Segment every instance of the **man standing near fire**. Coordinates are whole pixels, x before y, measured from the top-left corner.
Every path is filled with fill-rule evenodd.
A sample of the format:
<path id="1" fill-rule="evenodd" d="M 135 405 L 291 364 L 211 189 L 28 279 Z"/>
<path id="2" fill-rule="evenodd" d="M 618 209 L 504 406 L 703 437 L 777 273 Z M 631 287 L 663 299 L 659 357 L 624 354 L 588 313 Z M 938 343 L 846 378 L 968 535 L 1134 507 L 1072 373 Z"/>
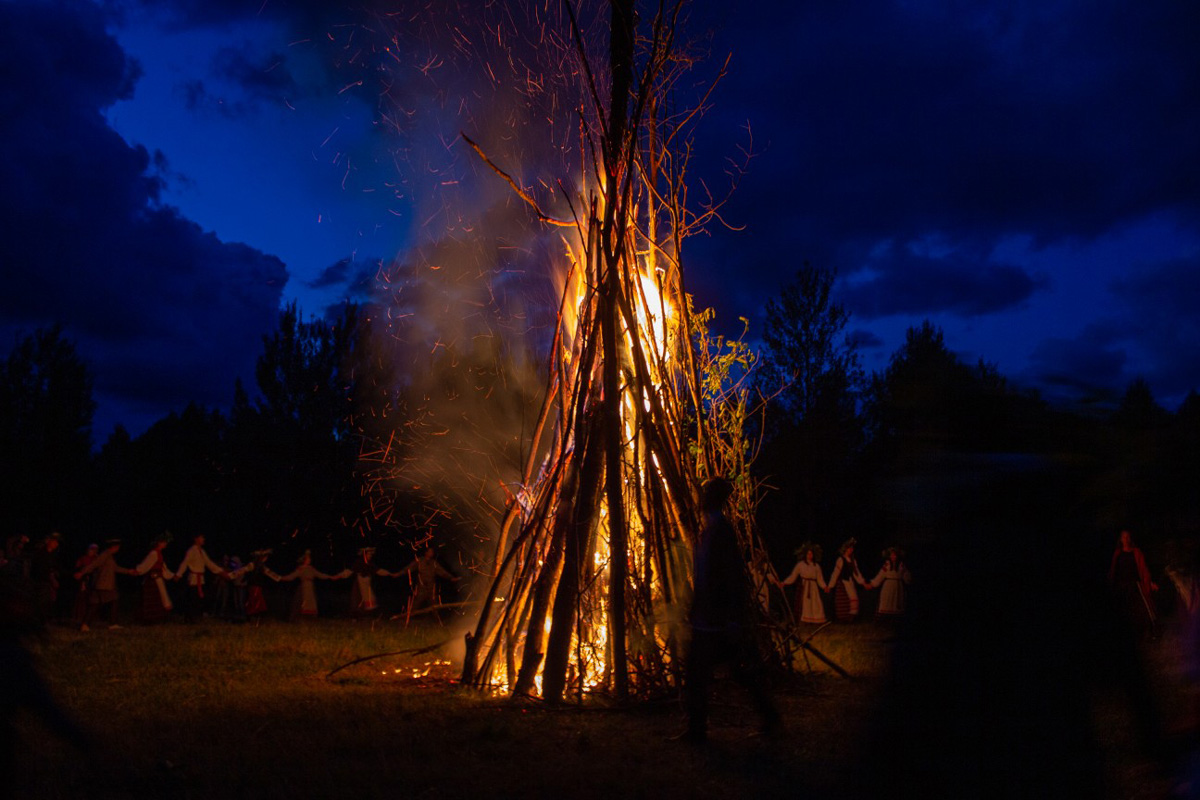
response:
<path id="1" fill-rule="evenodd" d="M 175 579 L 186 579 L 187 583 L 184 605 L 184 621 L 191 623 L 197 621 L 203 612 L 204 599 L 205 571 L 207 570 L 219 575 L 227 575 L 226 571 L 212 560 L 203 548 L 205 541 L 204 535 L 198 533 L 193 540 L 193 544 L 188 550 L 181 564 L 175 572 Z"/>
<path id="2" fill-rule="evenodd" d="M 437 562 L 433 546 L 426 546 L 422 557 L 416 559 L 407 566 L 391 575 L 398 577 L 405 573 L 416 573 L 416 580 L 409 603 L 408 616 L 417 611 L 432 607 L 437 604 L 437 579 L 441 578 L 454 582 L 458 582 L 458 577 L 454 576 Z"/>
<path id="3" fill-rule="evenodd" d="M 715 667 L 720 663 L 728 663 L 736 680 L 748 691 L 760 714 L 764 733 L 777 734 L 782 726 L 780 716 L 763 682 L 761 659 L 753 633 L 753 598 L 736 532 L 724 513 L 724 507 L 734 490 L 729 480 L 720 477 L 708 480 L 702 488 L 701 501 L 703 524 L 695 549 L 694 590 L 690 616 L 692 635 L 685 671 L 685 698 L 688 717 L 686 731 L 677 738 L 692 744 L 703 744 L 707 737 L 708 694 Z"/>

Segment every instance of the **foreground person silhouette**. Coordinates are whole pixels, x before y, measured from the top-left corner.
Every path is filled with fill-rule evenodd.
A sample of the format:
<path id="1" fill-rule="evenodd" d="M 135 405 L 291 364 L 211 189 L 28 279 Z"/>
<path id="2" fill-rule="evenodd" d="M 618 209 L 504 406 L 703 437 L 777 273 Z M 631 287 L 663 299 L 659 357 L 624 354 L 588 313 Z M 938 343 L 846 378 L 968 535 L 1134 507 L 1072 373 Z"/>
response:
<path id="1" fill-rule="evenodd" d="M 761 659 L 753 634 L 753 598 L 736 534 L 723 509 L 733 490 L 732 483 L 722 478 L 714 478 L 705 483 L 702 492 L 703 526 L 695 550 L 695 585 L 690 617 L 692 636 L 685 672 L 685 699 L 688 718 L 686 731 L 677 738 L 693 744 L 701 744 L 707 739 L 709 690 L 716 665 L 729 663 L 734 678 L 748 691 L 761 716 L 764 733 L 776 734 L 781 728 L 780 716 L 763 682 Z"/>

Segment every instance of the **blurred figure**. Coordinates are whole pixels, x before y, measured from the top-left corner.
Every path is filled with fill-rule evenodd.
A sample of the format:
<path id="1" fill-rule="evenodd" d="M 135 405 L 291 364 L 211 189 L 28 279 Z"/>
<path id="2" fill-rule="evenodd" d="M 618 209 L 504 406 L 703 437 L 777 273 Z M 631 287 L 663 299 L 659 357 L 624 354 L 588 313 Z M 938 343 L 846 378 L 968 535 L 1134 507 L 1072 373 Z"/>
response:
<path id="1" fill-rule="evenodd" d="M 7 787 L 13 784 L 14 770 L 21 766 L 14 760 L 19 735 L 13 721 L 18 711 L 25 710 L 39 717 L 53 733 L 81 749 L 90 749 L 90 740 L 70 716 L 58 706 L 38 672 L 32 656 L 24 646 L 23 637 L 41 629 L 32 600 L 12 575 L 0 574 L 0 794 L 7 796 Z"/>
<path id="2" fill-rule="evenodd" d="M 35 613 L 40 623 L 48 623 L 53 619 L 60 583 L 59 549 L 61 544 L 61 535 L 57 532 L 51 532 L 32 553 L 29 560 L 29 575 L 34 593 Z"/>
<path id="3" fill-rule="evenodd" d="M 1159 587 L 1152 581 L 1143 552 L 1134 543 L 1131 533 L 1127 530 L 1121 530 L 1111 561 L 1108 580 L 1123 618 L 1138 638 L 1153 637 L 1156 633 L 1157 613 L 1152 592 L 1157 592 Z"/>
<path id="4" fill-rule="evenodd" d="M 82 625 L 85 620 L 87 606 L 94 575 L 84 571 L 99 555 L 99 544 L 91 543 L 84 554 L 75 562 L 73 575 L 76 576 L 76 594 L 71 621 L 78 625 Z"/>
<path id="5" fill-rule="evenodd" d="M 913 580 L 904 560 L 904 552 L 901 548 L 893 546 L 883 551 L 884 562 L 878 573 L 871 581 L 871 586 L 880 589 L 877 611 L 877 615 L 885 617 L 896 617 L 904 614 L 906 607 L 906 588 Z"/>
<path id="6" fill-rule="evenodd" d="M 724 507 L 733 491 L 732 483 L 722 478 L 714 478 L 704 484 L 701 500 L 703 524 L 695 550 L 694 590 L 690 614 L 692 636 L 686 661 L 685 688 L 687 728 L 679 738 L 693 744 L 701 744 L 707 740 L 709 691 L 715 667 L 723 662 L 729 664 L 735 678 L 749 693 L 761 716 L 764 733 L 777 733 L 780 727 L 780 717 L 763 682 L 761 659 L 754 636 L 753 613 L 755 603 L 735 531 L 724 514 Z"/>
<path id="7" fill-rule="evenodd" d="M 411 582 L 415 572 L 415 584 L 409 601 L 406 619 L 418 611 L 435 606 L 438 602 L 437 579 L 442 578 L 456 583 L 459 579 L 446 570 L 436 561 L 435 552 L 432 546 L 427 546 L 420 558 L 416 559 L 407 566 L 391 575 L 397 577 L 402 574 L 409 573 Z"/>
<path id="8" fill-rule="evenodd" d="M 23 578 L 28 577 L 28 556 L 25 550 L 30 540 L 26 534 L 15 534 L 8 537 L 5 546 L 3 562 L 0 566 L 1 571 L 15 578 Z"/>
<path id="9" fill-rule="evenodd" d="M 253 568 L 253 562 L 243 564 L 237 555 L 228 557 L 227 592 L 227 618 L 234 623 L 243 623 L 247 620 L 246 603 L 248 594 L 247 575 Z"/>

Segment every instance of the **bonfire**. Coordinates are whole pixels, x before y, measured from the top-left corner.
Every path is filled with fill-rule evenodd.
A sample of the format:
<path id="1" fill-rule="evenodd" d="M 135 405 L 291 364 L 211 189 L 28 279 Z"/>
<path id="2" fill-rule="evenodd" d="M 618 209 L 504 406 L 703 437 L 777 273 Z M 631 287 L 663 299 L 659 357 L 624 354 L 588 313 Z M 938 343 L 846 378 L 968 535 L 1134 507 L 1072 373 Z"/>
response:
<path id="1" fill-rule="evenodd" d="M 683 178 L 690 149 L 687 137 L 708 100 L 706 93 L 692 109 L 668 112 L 673 84 L 694 65 L 692 57 L 677 48 L 675 36 L 682 5 L 661 6 L 639 26 L 632 1 L 612 1 L 606 64 L 592 59 L 570 4 L 566 4 L 574 45 L 570 67 L 584 84 L 589 104 L 579 110 L 581 151 L 588 155 L 576 186 L 557 185 L 568 215 L 555 217 L 464 131 L 463 138 L 534 212 L 540 221 L 561 231 L 564 278 L 543 403 L 520 481 L 501 521 L 480 618 L 468 641 L 463 683 L 555 701 L 603 690 L 619 699 L 650 695 L 678 684 L 685 641 L 693 538 L 700 525 L 697 492 L 702 480 L 720 473 L 738 485 L 734 515 L 749 563 L 766 564 L 751 521 L 756 489 L 747 475 L 741 425 L 746 413 L 746 391 L 730 381 L 729 358 L 746 360 L 745 350 L 708 340 L 703 332 L 708 316 L 694 314 L 685 288 L 680 244 L 718 215 L 719 203 L 689 209 Z M 771 576 L 751 571 L 761 587 Z"/>

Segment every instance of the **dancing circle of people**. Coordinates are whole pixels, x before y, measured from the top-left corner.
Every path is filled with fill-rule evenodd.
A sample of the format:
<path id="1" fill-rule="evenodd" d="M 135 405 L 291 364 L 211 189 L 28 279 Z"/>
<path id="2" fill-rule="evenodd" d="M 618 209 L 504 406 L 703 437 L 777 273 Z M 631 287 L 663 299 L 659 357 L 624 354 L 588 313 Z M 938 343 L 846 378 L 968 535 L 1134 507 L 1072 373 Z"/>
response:
<path id="1" fill-rule="evenodd" d="M 460 579 L 439 563 L 433 546 L 425 542 L 411 562 L 397 570 L 388 570 L 374 562 L 376 547 L 360 547 L 351 564 L 337 572 L 323 572 L 314 565 L 311 551 L 305 549 L 290 571 L 272 569 L 273 548 L 255 550 L 245 563 L 238 556 L 225 556 L 215 562 L 205 549 L 206 536 L 197 534 L 175 568 L 168 565 L 166 552 L 173 539 L 169 531 L 152 540 L 148 553 L 135 567 L 122 566 L 119 557 L 123 541 L 116 538 L 88 546 L 69 571 L 58 566 L 62 536 L 54 532 L 35 548 L 23 568 L 35 589 L 36 612 L 41 622 L 51 621 L 66 574 L 73 579 L 75 594 L 70 619 L 84 633 L 99 622 L 111 629 L 120 628 L 118 612 L 120 598 L 118 575 L 143 578 L 135 618 L 146 625 L 164 621 L 177 611 L 185 623 L 195 623 L 206 615 L 241 623 L 267 613 L 269 587 L 275 584 L 296 583 L 287 616 L 292 620 L 317 617 L 320 611 L 316 581 L 351 580 L 349 615 L 356 618 L 378 615 L 382 609 L 374 584 L 377 578 L 409 578 L 409 589 L 404 610 L 392 618 L 403 617 L 407 623 L 413 616 L 432 613 L 440 624 L 440 582 L 457 583 Z M 171 582 L 182 584 L 181 590 L 172 592 Z M 17 562 L 7 558 L 8 566 Z"/>
<path id="2" fill-rule="evenodd" d="M 897 618 L 905 613 L 907 588 L 912 582 L 912 576 L 905 562 L 905 551 L 895 545 L 882 551 L 882 563 L 873 579 L 868 581 L 861 570 L 856 554 L 857 540 L 851 537 L 839 547 L 836 560 L 827 581 L 822 567 L 822 546 L 807 540 L 794 551 L 798 561 L 785 579 L 774 581 L 786 594 L 786 587 L 795 586 L 794 619 L 799 622 L 822 625 L 830 621 L 826 608 L 826 597 L 832 594 L 835 619 L 839 622 L 850 622 L 859 618 L 862 604 L 859 589 L 866 591 L 879 590 L 876 614 L 879 618 Z"/>

